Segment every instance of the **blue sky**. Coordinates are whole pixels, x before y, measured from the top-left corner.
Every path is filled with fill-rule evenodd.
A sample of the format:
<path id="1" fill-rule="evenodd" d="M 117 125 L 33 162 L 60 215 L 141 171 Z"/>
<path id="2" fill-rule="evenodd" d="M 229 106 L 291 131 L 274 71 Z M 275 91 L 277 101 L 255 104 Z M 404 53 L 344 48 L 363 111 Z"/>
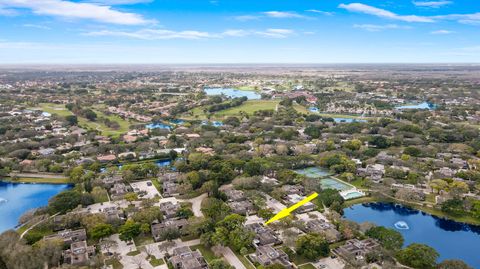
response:
<path id="1" fill-rule="evenodd" d="M 375 0 L 161 0 L 0 0 L 0 64 L 62 63 L 411 63 L 480 62 L 480 5 L 468 0 L 435 1 Z"/>

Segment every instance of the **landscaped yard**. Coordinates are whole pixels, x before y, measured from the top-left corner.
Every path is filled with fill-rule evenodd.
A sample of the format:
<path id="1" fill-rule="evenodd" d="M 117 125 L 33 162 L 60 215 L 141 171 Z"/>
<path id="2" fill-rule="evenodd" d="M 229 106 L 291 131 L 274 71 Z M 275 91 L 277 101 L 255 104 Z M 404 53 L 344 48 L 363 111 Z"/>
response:
<path id="1" fill-rule="evenodd" d="M 149 261 L 152 266 L 155 267 L 159 266 L 165 263 L 163 259 L 158 259 L 153 256 L 151 256 Z"/>
<path id="2" fill-rule="evenodd" d="M 253 265 L 252 264 L 246 257 L 241 255 L 237 253 L 235 253 L 235 254 L 242 263 L 247 269 L 255 269 L 255 266 Z"/>
<path id="3" fill-rule="evenodd" d="M 110 265 L 114 268 L 112 269 L 123 269 L 123 266 L 118 259 L 112 258 L 104 261 L 107 266 Z"/>
<path id="4" fill-rule="evenodd" d="M 212 260 L 217 259 L 217 258 L 211 249 L 206 247 L 203 245 L 197 245 L 190 247 L 192 251 L 198 249 L 202 254 L 207 262 L 210 263 Z"/>
<path id="5" fill-rule="evenodd" d="M 307 263 L 309 264 L 305 264 L 298 267 L 300 269 L 315 269 L 315 266 L 311 265 L 313 264 Z"/>

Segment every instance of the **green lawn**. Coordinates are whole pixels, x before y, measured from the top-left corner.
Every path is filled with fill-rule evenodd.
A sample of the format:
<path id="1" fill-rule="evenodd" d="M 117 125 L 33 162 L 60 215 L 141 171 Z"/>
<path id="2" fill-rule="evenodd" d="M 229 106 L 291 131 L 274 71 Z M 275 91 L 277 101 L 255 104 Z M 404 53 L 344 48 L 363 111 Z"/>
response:
<path id="1" fill-rule="evenodd" d="M 165 263 L 163 259 L 158 259 L 153 256 L 152 256 L 149 261 L 152 266 L 155 267 L 159 266 Z"/>
<path id="2" fill-rule="evenodd" d="M 112 265 L 113 269 L 123 269 L 123 266 L 118 259 L 112 258 L 111 259 L 105 260 L 105 263 L 108 267 L 108 265 Z"/>
<path id="3" fill-rule="evenodd" d="M 92 110 L 97 114 L 98 118 L 108 118 L 109 120 L 117 122 L 119 124 L 120 128 L 116 130 L 108 127 L 102 122 L 99 119 L 95 122 L 90 121 L 85 118 L 81 117 L 77 117 L 79 126 L 89 129 L 94 129 L 99 131 L 105 136 L 119 136 L 119 135 L 129 131 L 130 125 L 136 122 L 130 122 L 119 117 L 115 115 L 107 115 L 99 110 L 102 108 L 98 107 Z M 45 103 L 41 103 L 38 107 L 32 109 L 40 109 L 51 114 L 56 114 L 63 117 L 73 115 L 73 113 L 64 107 L 66 106 L 62 104 Z"/>
<path id="4" fill-rule="evenodd" d="M 267 110 L 269 109 L 274 110 L 280 101 L 278 100 L 250 100 L 243 103 L 242 105 L 213 113 L 211 119 L 221 119 L 225 118 L 229 116 L 239 116 L 240 112 L 244 112 L 251 116 L 256 111 L 263 110 Z M 202 120 L 207 118 L 205 113 L 203 112 L 204 107 L 196 107 L 182 116 L 182 118 L 187 119 L 193 119 Z"/>
<path id="5" fill-rule="evenodd" d="M 234 254 L 237 256 L 237 257 L 247 269 L 255 269 L 255 266 L 253 265 L 252 264 L 246 257 L 241 255 L 237 253 Z"/>
<path id="6" fill-rule="evenodd" d="M 200 251 L 207 262 L 208 263 L 210 263 L 212 260 L 217 259 L 217 258 L 211 249 L 206 247 L 203 245 L 196 245 L 189 248 L 193 249 L 191 250 L 195 250 L 197 249 Z"/>
<path id="7" fill-rule="evenodd" d="M 40 109 L 45 112 L 47 112 L 51 114 L 57 114 L 57 115 L 65 117 L 66 116 L 73 115 L 73 113 L 64 107 L 66 106 L 62 104 L 44 103 L 42 103 L 38 106 L 40 107 L 36 107 L 33 109 Z"/>
<path id="8" fill-rule="evenodd" d="M 360 189 L 367 188 L 364 185 L 366 181 L 365 179 L 360 178 L 356 180 L 355 180 L 349 183 Z"/>
<path id="9" fill-rule="evenodd" d="M 134 242 L 137 247 L 139 246 L 143 246 L 149 244 L 154 243 L 154 241 L 152 237 L 148 235 L 140 235 L 134 238 Z"/>
<path id="10" fill-rule="evenodd" d="M 29 178 L 19 177 L 14 180 L 11 178 L 6 178 L 6 181 L 16 182 L 25 183 L 36 183 L 55 184 L 64 184 L 69 183 L 69 182 L 68 178 L 63 178 L 59 179 L 55 178 Z"/>
<path id="11" fill-rule="evenodd" d="M 298 267 L 300 269 L 315 269 L 315 266 L 311 265 L 313 264 L 307 263 L 309 264 L 305 264 Z"/>
<path id="12" fill-rule="evenodd" d="M 134 250 L 136 251 L 132 251 L 126 254 L 128 256 L 136 256 L 140 254 L 140 251 L 138 250 Z"/>

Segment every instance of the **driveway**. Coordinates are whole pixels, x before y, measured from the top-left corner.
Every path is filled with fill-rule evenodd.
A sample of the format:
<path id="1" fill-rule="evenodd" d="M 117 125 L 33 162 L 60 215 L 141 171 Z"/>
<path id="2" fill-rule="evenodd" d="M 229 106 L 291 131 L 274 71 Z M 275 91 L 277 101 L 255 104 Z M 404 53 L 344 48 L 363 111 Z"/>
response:
<path id="1" fill-rule="evenodd" d="M 179 199 L 180 202 L 188 202 L 192 204 L 192 210 L 194 214 L 194 216 L 198 217 L 202 217 L 204 216 L 201 210 L 201 204 L 204 198 L 205 199 L 207 196 L 207 194 L 205 193 L 195 198 L 184 200 Z"/>
<path id="2" fill-rule="evenodd" d="M 233 266 L 237 269 L 247 269 L 239 259 L 229 247 L 223 247 L 221 250 L 221 252 L 223 256 L 228 263 Z"/>

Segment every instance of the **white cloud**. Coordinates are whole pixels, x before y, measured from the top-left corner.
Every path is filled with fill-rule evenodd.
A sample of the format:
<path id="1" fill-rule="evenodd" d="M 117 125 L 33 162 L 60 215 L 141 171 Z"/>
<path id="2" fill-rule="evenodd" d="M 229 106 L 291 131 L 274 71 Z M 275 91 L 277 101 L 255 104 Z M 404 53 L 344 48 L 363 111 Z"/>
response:
<path id="1" fill-rule="evenodd" d="M 260 18 L 259 16 L 249 15 L 241 15 L 239 16 L 235 16 L 234 19 L 240 21 L 247 21 L 256 20 Z"/>
<path id="2" fill-rule="evenodd" d="M 452 20 L 456 20 L 460 23 L 467 24 L 475 25 L 479 25 L 480 23 L 480 12 L 476 13 L 470 14 L 452 14 L 439 16 L 435 16 L 436 19 Z"/>
<path id="3" fill-rule="evenodd" d="M 373 24 L 356 24 L 355 23 L 354 28 L 357 28 L 372 32 L 377 32 L 390 29 L 410 29 L 410 27 L 406 26 L 400 26 L 396 24 L 379 25 Z"/>
<path id="4" fill-rule="evenodd" d="M 150 3 L 154 1 L 155 0 L 87 0 L 83 1 L 83 2 L 99 4 L 104 5 L 129 5 L 146 3 Z"/>
<path id="5" fill-rule="evenodd" d="M 438 35 L 446 35 L 450 34 L 455 33 L 454 31 L 446 30 L 438 30 L 430 32 L 431 34 Z"/>
<path id="6" fill-rule="evenodd" d="M 433 18 L 423 16 L 411 15 L 399 15 L 390 11 L 378 8 L 360 3 L 353 3 L 349 4 L 340 4 L 339 7 L 347 10 L 351 12 L 355 12 L 362 13 L 379 17 L 408 22 L 420 22 L 425 23 L 430 22 L 434 22 Z"/>
<path id="7" fill-rule="evenodd" d="M 128 31 L 117 31 L 105 30 L 86 33 L 83 35 L 92 36 L 106 36 L 123 37 L 139 39 L 148 40 L 157 40 L 180 39 L 199 39 L 212 38 L 216 36 L 212 34 L 207 32 L 187 30 L 188 31 L 176 31 L 160 29 L 142 29 L 142 30 L 130 32 Z"/>
<path id="8" fill-rule="evenodd" d="M 295 33 L 293 32 L 295 31 L 288 29 L 268 29 L 264 31 L 258 31 L 254 33 L 256 34 L 264 37 L 275 38 L 285 38 Z"/>
<path id="9" fill-rule="evenodd" d="M 118 11 L 114 10 L 109 6 L 105 6 L 91 3 L 82 3 L 60 0 L 0 0 L 0 4 L 4 7 L 11 8 L 21 8 L 30 9 L 34 14 L 41 15 L 45 15 L 57 17 L 61 17 L 71 19 L 87 19 L 107 23 L 125 25 L 139 25 L 153 22 L 148 20 L 147 20 L 138 14 Z"/>
<path id="10" fill-rule="evenodd" d="M 330 16 L 331 16 L 335 13 L 331 12 L 323 11 L 314 9 L 311 9 L 307 10 L 304 11 L 314 13 Z"/>
<path id="11" fill-rule="evenodd" d="M 447 5 L 451 4 L 454 2 L 448 1 L 414 1 L 413 4 L 418 7 L 419 7 L 438 8 Z"/>
<path id="12" fill-rule="evenodd" d="M 222 33 L 223 36 L 238 37 L 242 37 L 250 35 L 249 31 L 244 30 L 240 29 L 230 29 L 232 30 L 227 30 Z"/>
<path id="13" fill-rule="evenodd" d="M 277 11 L 269 11 L 267 12 L 263 12 L 264 15 L 268 17 L 277 18 L 304 18 L 306 17 L 295 12 Z"/>
<path id="14" fill-rule="evenodd" d="M 125 31 L 105 30 L 83 33 L 86 36 L 93 36 L 100 37 L 98 36 L 120 37 L 137 39 L 148 40 L 164 40 L 177 39 L 194 40 L 207 39 L 231 37 L 236 37 L 257 36 L 271 38 L 285 38 L 294 34 L 295 32 L 289 29 L 273 29 L 258 30 L 230 29 L 220 33 L 213 33 L 193 30 L 177 31 L 162 29 L 144 29 L 136 31 Z"/>
<path id="15" fill-rule="evenodd" d="M 33 28 L 45 30 L 49 30 L 52 28 L 43 25 L 33 24 L 24 24 L 21 26 L 29 28 Z"/>

